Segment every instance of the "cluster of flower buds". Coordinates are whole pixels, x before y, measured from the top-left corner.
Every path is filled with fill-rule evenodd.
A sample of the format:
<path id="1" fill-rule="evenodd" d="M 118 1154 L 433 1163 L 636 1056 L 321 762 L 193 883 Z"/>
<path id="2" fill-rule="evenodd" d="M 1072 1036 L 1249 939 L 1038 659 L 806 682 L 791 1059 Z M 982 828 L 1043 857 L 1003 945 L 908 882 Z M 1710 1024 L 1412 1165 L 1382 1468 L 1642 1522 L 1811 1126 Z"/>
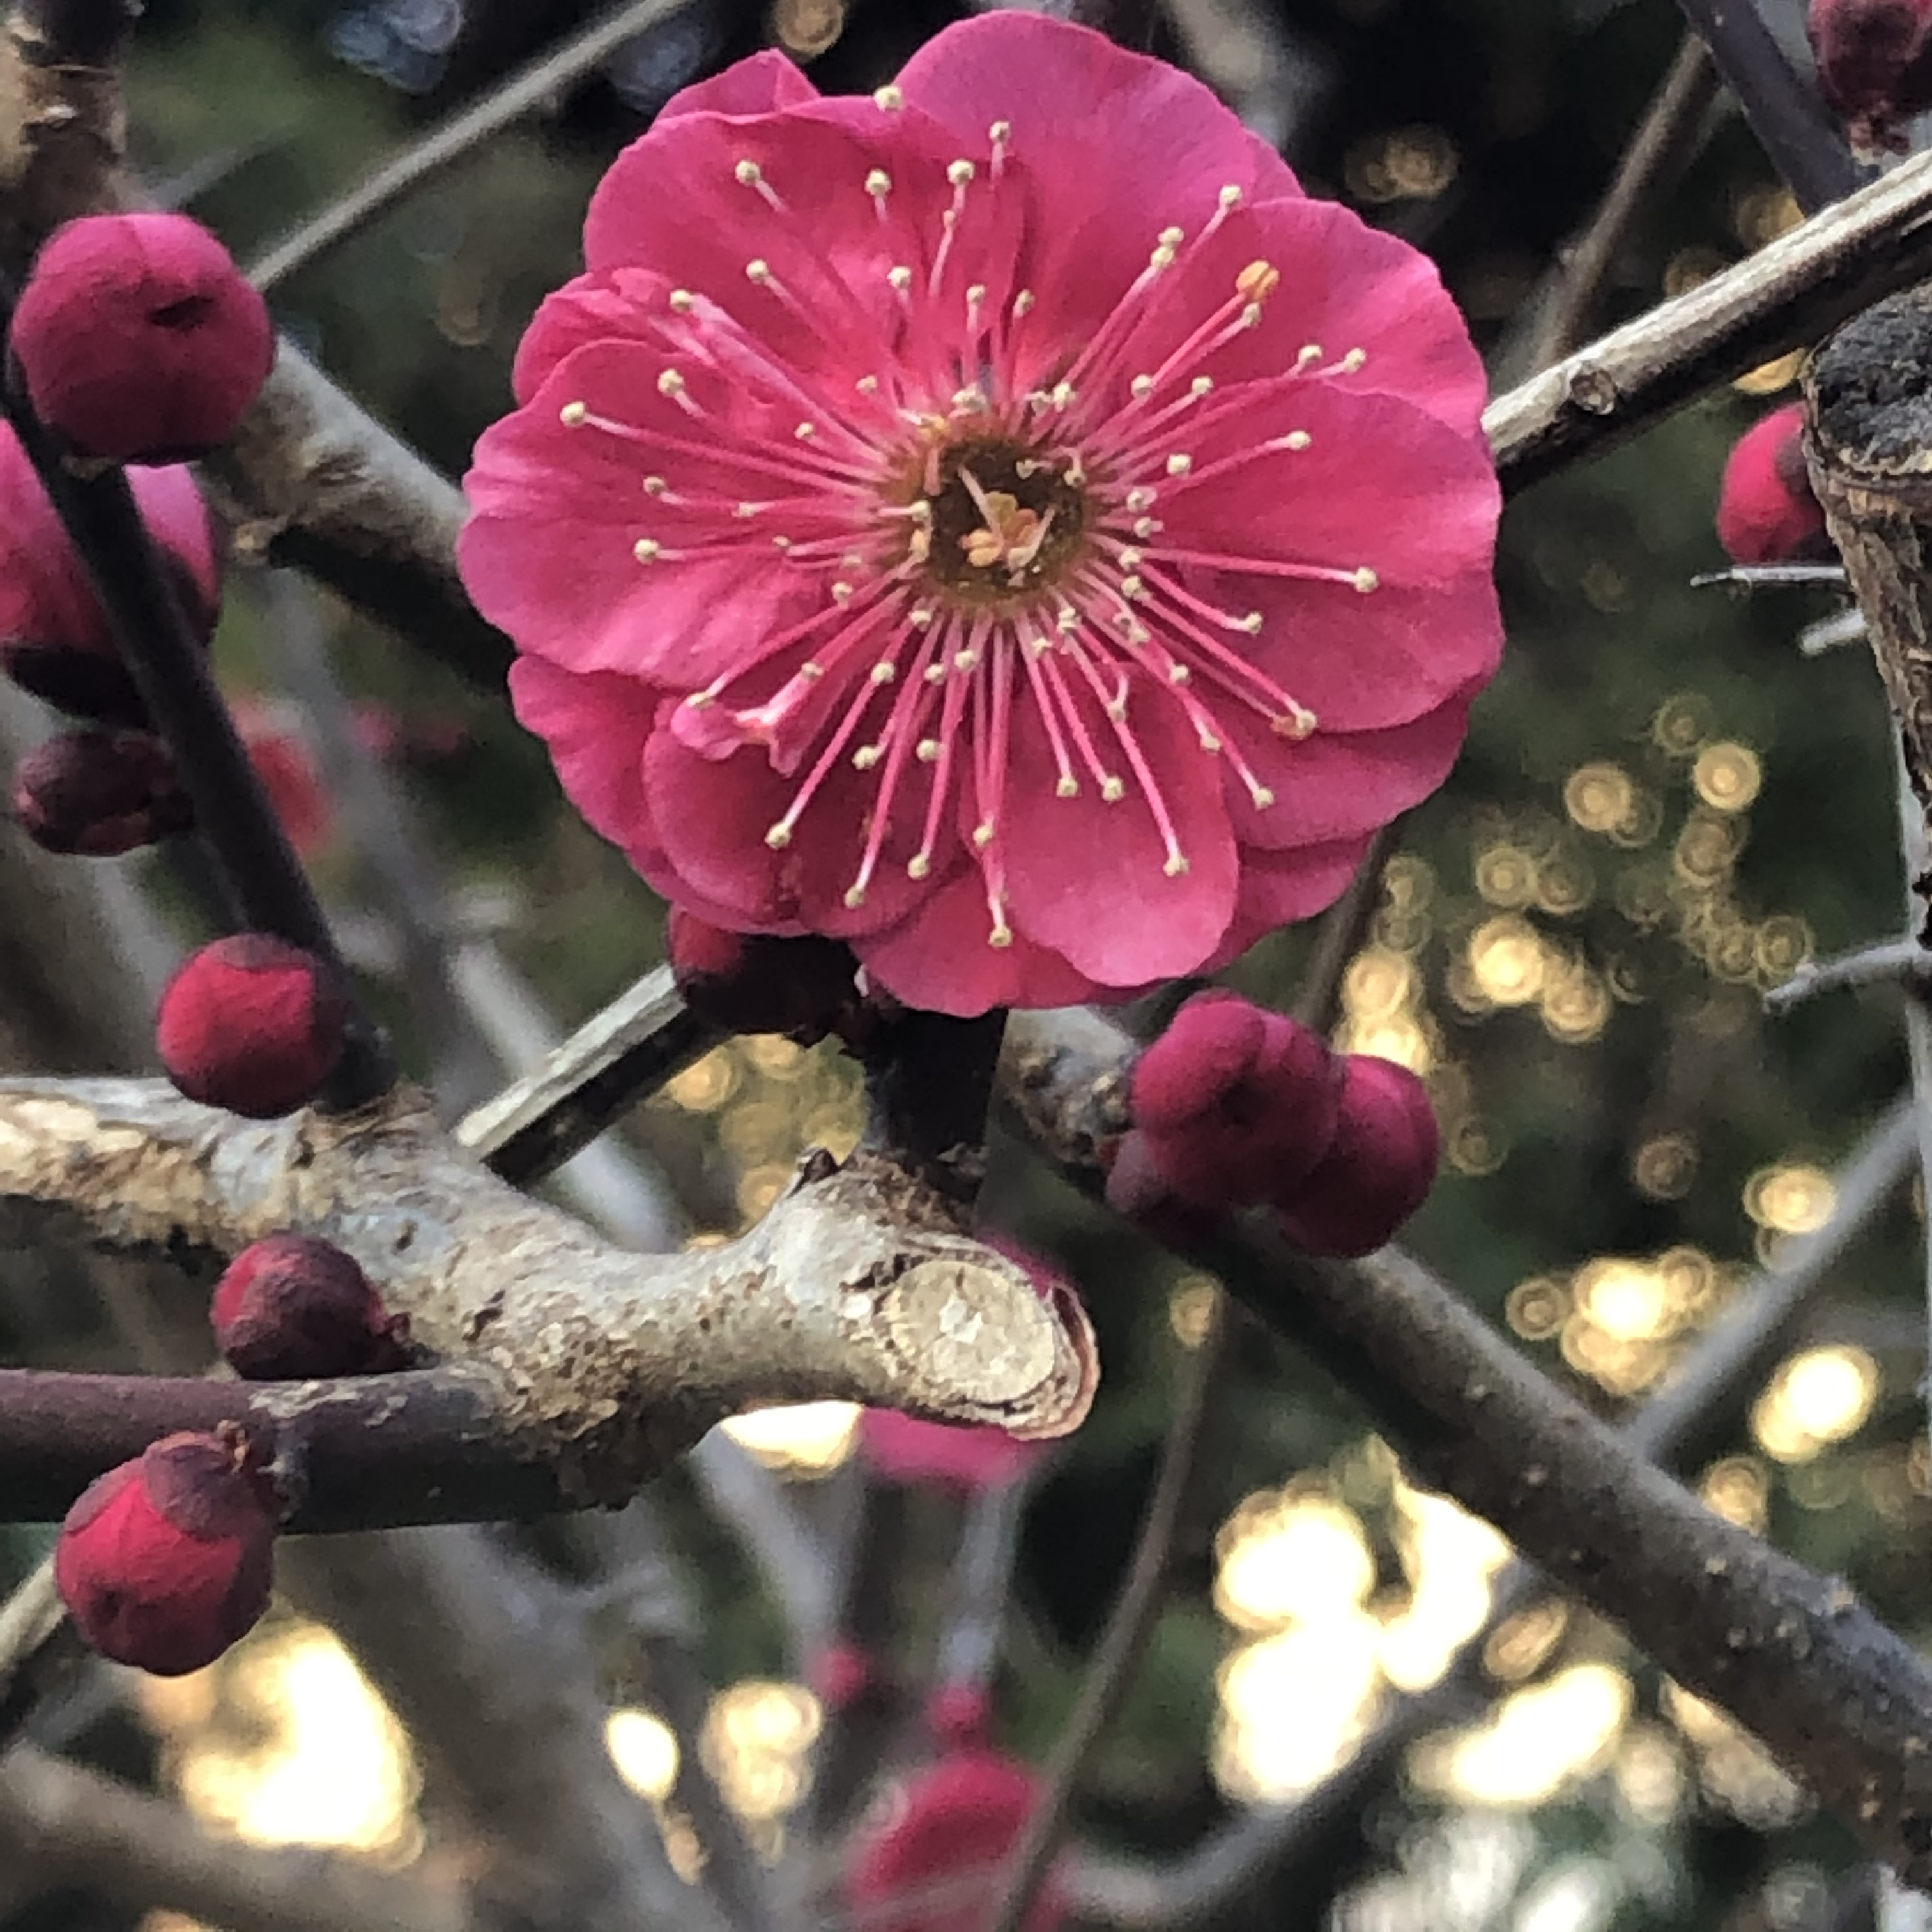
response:
<path id="1" fill-rule="evenodd" d="M 715 926 L 680 907 L 673 906 L 668 922 L 667 947 L 676 985 L 694 1013 L 729 1032 L 783 1034 L 808 1045 L 826 1037 L 857 998 L 855 958 L 842 942 L 821 938 L 788 938 L 742 934 Z"/>
<path id="2" fill-rule="evenodd" d="M 254 1626 L 268 1606 L 280 1506 L 268 1474 L 239 1430 L 170 1435 L 97 1479 L 73 1505 L 62 1525 L 53 1558 L 57 1586 L 82 1638 L 100 1654 L 161 1676 L 181 1675 L 208 1665 Z"/>
<path id="3" fill-rule="evenodd" d="M 349 1012 L 346 995 L 333 968 L 314 955 L 268 934 L 244 932 L 214 942 L 190 956 L 164 989 L 157 1012 L 157 1041 L 163 1067 L 176 1088 L 188 1097 L 254 1119 L 271 1118 L 291 1112 L 314 1099 L 340 1060 L 345 1045 Z"/>
<path id="4" fill-rule="evenodd" d="M 1368 1056 L 1338 1056 L 1311 1030 L 1227 992 L 1209 992 L 1190 1000 L 1136 1065 L 1130 1102 L 1136 1126 L 1118 1150 L 1108 1182 L 1109 1202 L 1133 1218 L 1182 1232 L 1208 1213 L 1265 1204 L 1277 1211 L 1291 1239 L 1312 1252 L 1356 1256 L 1384 1244 L 1423 1202 L 1433 1181 L 1440 1150 L 1437 1124 L 1426 1090 L 1415 1076 L 1393 1063 Z"/>
<path id="5" fill-rule="evenodd" d="M 1738 440 L 1726 461 L 1720 490 L 1716 525 L 1720 542 L 1735 562 L 1755 565 L 1826 558 L 1832 554 L 1823 510 L 1811 488 L 1803 449 L 1804 405 L 1794 401 L 1763 417 Z"/>
<path id="6" fill-rule="evenodd" d="M 13 802 L 16 820 L 31 838 L 51 853 L 94 856 L 117 856 L 190 828 L 194 816 L 166 748 L 150 734 L 129 730 L 88 730 L 62 733 L 26 755 L 16 770 Z"/>
<path id="7" fill-rule="evenodd" d="M 1865 158 L 1907 151 L 1903 124 L 1932 106 L 1932 0 L 1810 0 L 1806 26 L 1816 64 L 1820 91 L 1832 108 L 1844 119 L 1853 148 Z"/>

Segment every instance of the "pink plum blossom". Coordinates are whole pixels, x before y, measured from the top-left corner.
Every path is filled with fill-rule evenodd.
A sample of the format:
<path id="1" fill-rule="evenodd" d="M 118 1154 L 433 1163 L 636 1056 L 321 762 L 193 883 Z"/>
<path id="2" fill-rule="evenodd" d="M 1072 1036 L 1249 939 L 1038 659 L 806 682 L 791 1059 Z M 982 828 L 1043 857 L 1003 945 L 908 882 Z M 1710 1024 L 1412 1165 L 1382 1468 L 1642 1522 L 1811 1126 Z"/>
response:
<path id="1" fill-rule="evenodd" d="M 1211 967 L 1337 896 L 1376 830 L 1442 782 L 1501 645 L 1491 567 L 1499 492 L 1479 423 L 1484 376 L 1462 322 L 1424 256 L 1300 189 L 1287 167 L 1196 81 L 1064 22 L 1004 11 L 948 27 L 873 97 L 824 98 L 782 56 L 764 52 L 680 95 L 604 177 L 587 216 L 585 274 L 544 302 L 518 354 L 515 410 L 479 441 L 460 559 L 475 601 L 520 646 L 511 692 L 580 811 L 668 898 L 727 929 L 847 940 L 874 981 L 909 1004 L 958 1014 L 1102 998 Z"/>

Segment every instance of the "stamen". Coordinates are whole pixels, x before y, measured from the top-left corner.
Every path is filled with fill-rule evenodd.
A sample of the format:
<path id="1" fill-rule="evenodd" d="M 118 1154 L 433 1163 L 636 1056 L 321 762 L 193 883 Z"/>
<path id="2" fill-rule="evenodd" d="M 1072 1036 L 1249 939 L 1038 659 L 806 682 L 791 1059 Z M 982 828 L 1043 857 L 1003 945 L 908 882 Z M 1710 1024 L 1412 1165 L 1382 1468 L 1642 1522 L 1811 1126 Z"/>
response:
<path id="1" fill-rule="evenodd" d="M 883 110 L 892 112 L 902 109 L 904 105 L 904 98 L 902 91 L 896 84 L 887 84 L 874 90 L 873 98 L 876 105 Z"/>

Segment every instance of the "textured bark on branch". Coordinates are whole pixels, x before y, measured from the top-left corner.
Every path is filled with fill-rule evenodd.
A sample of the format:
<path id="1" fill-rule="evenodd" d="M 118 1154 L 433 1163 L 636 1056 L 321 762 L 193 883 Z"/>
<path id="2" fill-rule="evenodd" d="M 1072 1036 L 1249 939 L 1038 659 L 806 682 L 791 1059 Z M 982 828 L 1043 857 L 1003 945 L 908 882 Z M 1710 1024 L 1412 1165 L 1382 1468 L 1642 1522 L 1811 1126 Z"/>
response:
<path id="1" fill-rule="evenodd" d="M 1922 813 L 1932 814 L 1932 288 L 1921 286 L 1880 302 L 1839 331 L 1807 370 L 1804 387 L 1810 411 L 1806 450 L 1813 482 L 1864 618 L 1868 639 L 1900 731 L 1906 771 Z M 1921 938 L 1932 944 L 1932 880 L 1915 880 L 1926 922 Z"/>
<path id="2" fill-rule="evenodd" d="M 610 1246 L 561 1212 L 520 1195 L 454 1148 L 418 1097 L 401 1094 L 359 1113 L 254 1124 L 185 1101 L 158 1082 L 12 1082 L 0 1085 L 0 1227 L 14 1236 L 77 1235 L 98 1246 L 212 1259 L 280 1228 L 320 1234 L 356 1257 L 434 1357 L 466 1366 L 487 1392 L 491 1436 L 554 1474 L 560 1496 L 576 1504 L 621 1499 L 723 1415 L 756 1402 L 842 1397 L 1048 1435 L 1073 1427 L 1085 1411 L 1095 1379 L 1090 1336 L 1077 1306 L 1042 1302 L 1019 1268 L 963 1236 L 951 1205 L 880 1155 L 862 1153 L 842 1168 L 818 1156 L 757 1228 L 733 1244 L 672 1257 L 641 1257 Z"/>

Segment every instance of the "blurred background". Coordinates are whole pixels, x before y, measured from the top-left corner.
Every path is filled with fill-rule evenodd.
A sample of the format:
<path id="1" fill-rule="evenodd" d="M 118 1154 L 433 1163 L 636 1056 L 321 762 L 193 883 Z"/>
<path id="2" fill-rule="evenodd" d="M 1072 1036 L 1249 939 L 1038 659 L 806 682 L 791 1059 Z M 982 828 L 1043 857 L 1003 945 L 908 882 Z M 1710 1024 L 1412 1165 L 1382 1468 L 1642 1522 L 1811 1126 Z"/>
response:
<path id="1" fill-rule="evenodd" d="M 1693 588 L 1722 562 L 1711 520 L 1728 445 L 1795 382 L 1796 359 L 1766 368 L 1616 454 L 1527 494 L 1507 514 L 1501 573 L 1510 648 L 1450 784 L 1403 824 L 1369 940 L 1348 968 L 1340 1042 L 1424 1074 L 1444 1126 L 1444 1175 L 1408 1238 L 1552 1376 L 1609 1417 L 1642 1401 L 1758 1268 L 1830 1213 L 1835 1168 L 1905 1082 L 1900 998 L 1889 986 L 1830 995 L 1768 1018 L 1760 997 L 1808 959 L 1903 928 L 1893 768 L 1882 694 L 1862 646 L 1803 656 L 1798 634 L 1835 608 L 1828 590 Z M 1420 1932 L 1805 1932 L 1830 1922 L 1853 1849 L 1750 1742 L 1587 1612 L 1552 1604 L 1518 1614 L 1489 1639 L 1472 1707 L 1420 1738 L 1278 1872 L 1187 1910 L 1203 1923 Z M 295 583 L 239 572 L 218 647 L 283 805 L 412 1070 L 457 1114 L 661 958 L 662 907 L 561 804 L 545 758 L 500 703 Z M 1450 1503 L 1411 1489 L 1368 1414 L 1257 1329 L 1222 1381 L 1167 1604 L 1127 1708 L 1088 1772 L 1075 1822 L 1094 1861 L 1168 1861 L 1322 1786 L 1393 1700 L 1430 1688 L 1486 1617 L 1507 1546 Z M 1159 49 L 1195 68 L 1285 151 L 1306 182 L 1432 254 L 1504 382 L 1520 377 L 1558 251 L 1582 229 L 1681 37 L 1670 0 L 1176 0 L 1156 20 Z M 958 10 L 918 0 L 695 0 L 274 292 L 278 318 L 340 382 L 450 472 L 508 400 L 508 359 L 537 300 L 573 271 L 582 206 L 602 167 L 678 86 L 765 44 L 787 47 L 828 91 L 874 86 Z M 154 194 L 206 220 L 245 262 L 370 165 L 591 17 L 571 0 L 150 0 L 131 72 L 134 160 Z M 842 1547 L 869 1477 L 854 1413 L 826 1408 L 764 1414 L 648 1499 L 711 1698 L 668 1718 L 627 1598 L 596 1600 L 612 1757 L 680 1859 L 703 1853 L 672 1796 L 679 1750 L 698 1750 L 764 1857 L 800 1846 L 825 1675 L 748 1562 L 729 1484 L 748 1480 L 823 1550 Z M 994 1733 L 1019 1757 L 1045 1754 L 1120 1576 L 1186 1351 L 1199 1343 L 1214 1289 L 997 1144 L 988 1216 L 1078 1281 L 1100 1334 L 1106 1377 L 1090 1423 L 1030 1469 L 1007 1526 Z M 170 1684 L 99 1673 L 50 1714 L 49 1738 L 172 1794 L 220 1832 L 349 1848 L 384 1867 L 460 1870 L 464 1834 L 440 1818 L 410 1734 L 323 1624 L 289 1606 L 214 1670 Z M 1686 1476 L 1714 1508 L 1845 1579 L 1897 1630 L 1924 1638 L 1931 1494 L 1923 1424 L 1923 1200 L 1899 1189 L 1756 1394 Z M 859 1130 L 857 1070 L 833 1052 L 748 1037 L 708 1054 L 560 1180 L 561 1198 L 641 1246 L 720 1238 L 760 1215 L 808 1145 L 848 1150 Z M 1798 218 L 1742 124 L 1721 104 L 1607 281 L 1596 323 L 1606 326 L 1737 260 Z M 164 1357 L 193 1324 L 190 1285 L 10 1256 L 0 1280 L 0 1360 L 95 1366 Z M 892 1496 L 896 1553 L 866 1640 L 916 1696 L 931 1675 L 968 1501 L 918 1484 Z M 125 994 L 197 937 L 187 896 L 155 865 L 112 865 L 121 955 L 94 963 Z M 3 1932 L 190 1931 L 69 1887 L 21 1897 L 0 1876 Z M 1308 943 L 1291 932 L 1258 947 L 1229 976 L 1256 998 L 1286 1004 Z M 92 1064 L 16 999 L 2 1032 L 18 1064 Z M 574 1587 L 594 1586 L 601 1564 L 561 1532 L 521 1540 Z M 39 1532 L 0 1529 L 0 1582 L 24 1573 L 46 1546 Z"/>

